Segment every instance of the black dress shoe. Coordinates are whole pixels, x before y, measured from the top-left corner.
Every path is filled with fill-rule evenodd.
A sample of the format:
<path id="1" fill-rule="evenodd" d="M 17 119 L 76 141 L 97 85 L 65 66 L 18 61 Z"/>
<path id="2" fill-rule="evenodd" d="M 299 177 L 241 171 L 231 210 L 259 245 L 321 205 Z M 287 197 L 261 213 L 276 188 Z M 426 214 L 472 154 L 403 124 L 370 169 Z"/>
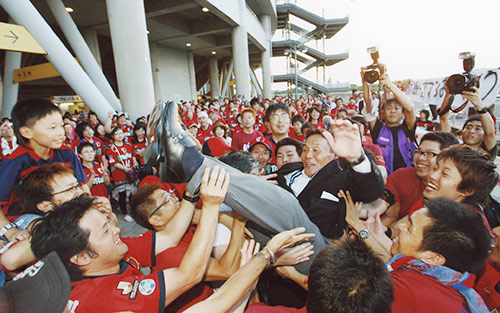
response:
<path id="1" fill-rule="evenodd" d="M 145 158 L 149 164 L 153 165 L 159 169 L 159 175 L 162 181 L 173 183 L 183 183 L 188 181 L 189 179 L 184 172 L 182 161 L 184 151 L 189 148 L 196 148 L 195 144 L 187 134 L 180 124 L 177 106 L 173 101 L 157 103 L 151 115 L 148 130 L 148 134 L 152 141 L 145 153 Z"/>

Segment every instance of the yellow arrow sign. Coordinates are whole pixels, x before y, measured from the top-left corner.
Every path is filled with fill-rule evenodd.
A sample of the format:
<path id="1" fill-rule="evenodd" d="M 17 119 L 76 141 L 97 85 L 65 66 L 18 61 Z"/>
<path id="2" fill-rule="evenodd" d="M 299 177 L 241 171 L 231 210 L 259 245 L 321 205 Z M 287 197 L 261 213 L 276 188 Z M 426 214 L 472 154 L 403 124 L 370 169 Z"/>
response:
<path id="1" fill-rule="evenodd" d="M 0 49 L 7 50 L 23 52 L 39 54 L 48 54 L 38 43 L 33 37 L 27 30 L 24 26 L 17 25 L 13 24 L 4 23 L 0 23 Z"/>
<path id="2" fill-rule="evenodd" d="M 14 83 L 25 82 L 41 79 L 56 77 L 60 76 L 59 72 L 49 63 L 44 63 L 36 65 L 25 67 L 19 69 L 15 69 L 14 72 L 13 79 Z"/>

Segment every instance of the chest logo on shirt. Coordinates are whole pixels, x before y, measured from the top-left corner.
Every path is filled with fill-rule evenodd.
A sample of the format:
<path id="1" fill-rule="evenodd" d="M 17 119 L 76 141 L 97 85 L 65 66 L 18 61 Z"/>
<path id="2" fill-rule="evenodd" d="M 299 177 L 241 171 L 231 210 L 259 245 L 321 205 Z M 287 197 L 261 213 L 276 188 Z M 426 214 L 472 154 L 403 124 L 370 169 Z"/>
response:
<path id="1" fill-rule="evenodd" d="M 142 294 L 146 296 L 150 295 L 154 292 L 156 285 L 154 280 L 152 279 L 146 279 L 142 281 L 141 281 L 139 285 L 139 290 L 141 293 Z"/>
<path id="2" fill-rule="evenodd" d="M 129 299 L 132 300 L 136 300 L 137 290 L 139 286 L 139 280 L 135 280 L 133 284 L 127 281 L 120 281 L 115 289 L 122 290 L 122 295 L 129 295 Z"/>

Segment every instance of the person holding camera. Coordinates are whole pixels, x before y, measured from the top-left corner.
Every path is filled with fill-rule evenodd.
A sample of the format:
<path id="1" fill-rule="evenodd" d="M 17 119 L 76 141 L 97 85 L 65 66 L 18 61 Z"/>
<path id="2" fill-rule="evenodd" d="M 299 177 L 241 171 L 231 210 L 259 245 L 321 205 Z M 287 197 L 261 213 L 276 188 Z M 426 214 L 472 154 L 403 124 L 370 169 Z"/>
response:
<path id="1" fill-rule="evenodd" d="M 415 140 L 416 116 L 414 108 L 408 96 L 395 85 L 390 79 L 385 65 L 379 64 L 380 69 L 379 84 L 387 88 L 395 97 L 387 99 L 382 109 L 384 120 L 377 117 L 376 114 L 371 113 L 372 102 L 369 84 L 374 82 L 367 79 L 373 71 L 369 71 L 364 67 L 361 68 L 361 75 L 363 86 L 363 96 L 367 107 L 364 115 L 369 124 L 373 142 L 381 147 L 384 158 L 388 175 L 400 168 L 408 167 L 412 165 L 412 153 L 416 149 Z"/>
<path id="2" fill-rule="evenodd" d="M 498 152 L 495 130 L 495 124 L 492 117 L 489 113 L 488 109 L 481 100 L 481 96 L 477 87 L 473 86 L 469 88 L 473 91 L 463 91 L 462 95 L 464 98 L 472 103 L 477 113 L 469 117 L 465 122 L 462 128 L 462 142 L 474 148 L 479 148 L 485 151 L 489 154 L 492 161 L 495 159 Z M 449 111 L 448 111 L 440 116 L 440 123 L 441 131 L 450 132 L 452 131 L 449 119 Z M 445 83 L 446 94 L 442 104 L 446 104 L 453 100 L 453 95 L 450 91 L 447 83 Z"/>

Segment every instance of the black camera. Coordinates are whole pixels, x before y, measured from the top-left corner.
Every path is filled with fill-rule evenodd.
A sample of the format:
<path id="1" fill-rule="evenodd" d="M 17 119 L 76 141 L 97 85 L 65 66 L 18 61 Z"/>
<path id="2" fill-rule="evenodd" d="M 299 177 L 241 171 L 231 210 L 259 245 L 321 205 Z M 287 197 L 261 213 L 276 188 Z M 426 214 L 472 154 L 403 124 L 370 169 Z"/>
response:
<path id="1" fill-rule="evenodd" d="M 475 63 L 475 54 L 470 52 L 464 52 L 459 54 L 459 59 L 463 59 L 463 67 L 465 72 L 461 74 L 455 74 L 448 77 L 446 84 L 451 94 L 460 94 L 465 91 L 469 91 L 473 92 L 473 89 L 470 87 L 479 87 L 479 81 L 478 77 L 472 74 L 471 72 L 474 67 Z"/>
<path id="2" fill-rule="evenodd" d="M 367 66 L 367 69 L 364 74 L 364 80 L 370 84 L 372 84 L 379 80 L 380 76 L 384 73 L 384 65 L 380 63 L 378 63 L 379 56 L 378 49 L 377 47 L 371 47 L 367 48 L 367 50 L 368 54 L 369 52 L 373 61 L 372 65 Z"/>

